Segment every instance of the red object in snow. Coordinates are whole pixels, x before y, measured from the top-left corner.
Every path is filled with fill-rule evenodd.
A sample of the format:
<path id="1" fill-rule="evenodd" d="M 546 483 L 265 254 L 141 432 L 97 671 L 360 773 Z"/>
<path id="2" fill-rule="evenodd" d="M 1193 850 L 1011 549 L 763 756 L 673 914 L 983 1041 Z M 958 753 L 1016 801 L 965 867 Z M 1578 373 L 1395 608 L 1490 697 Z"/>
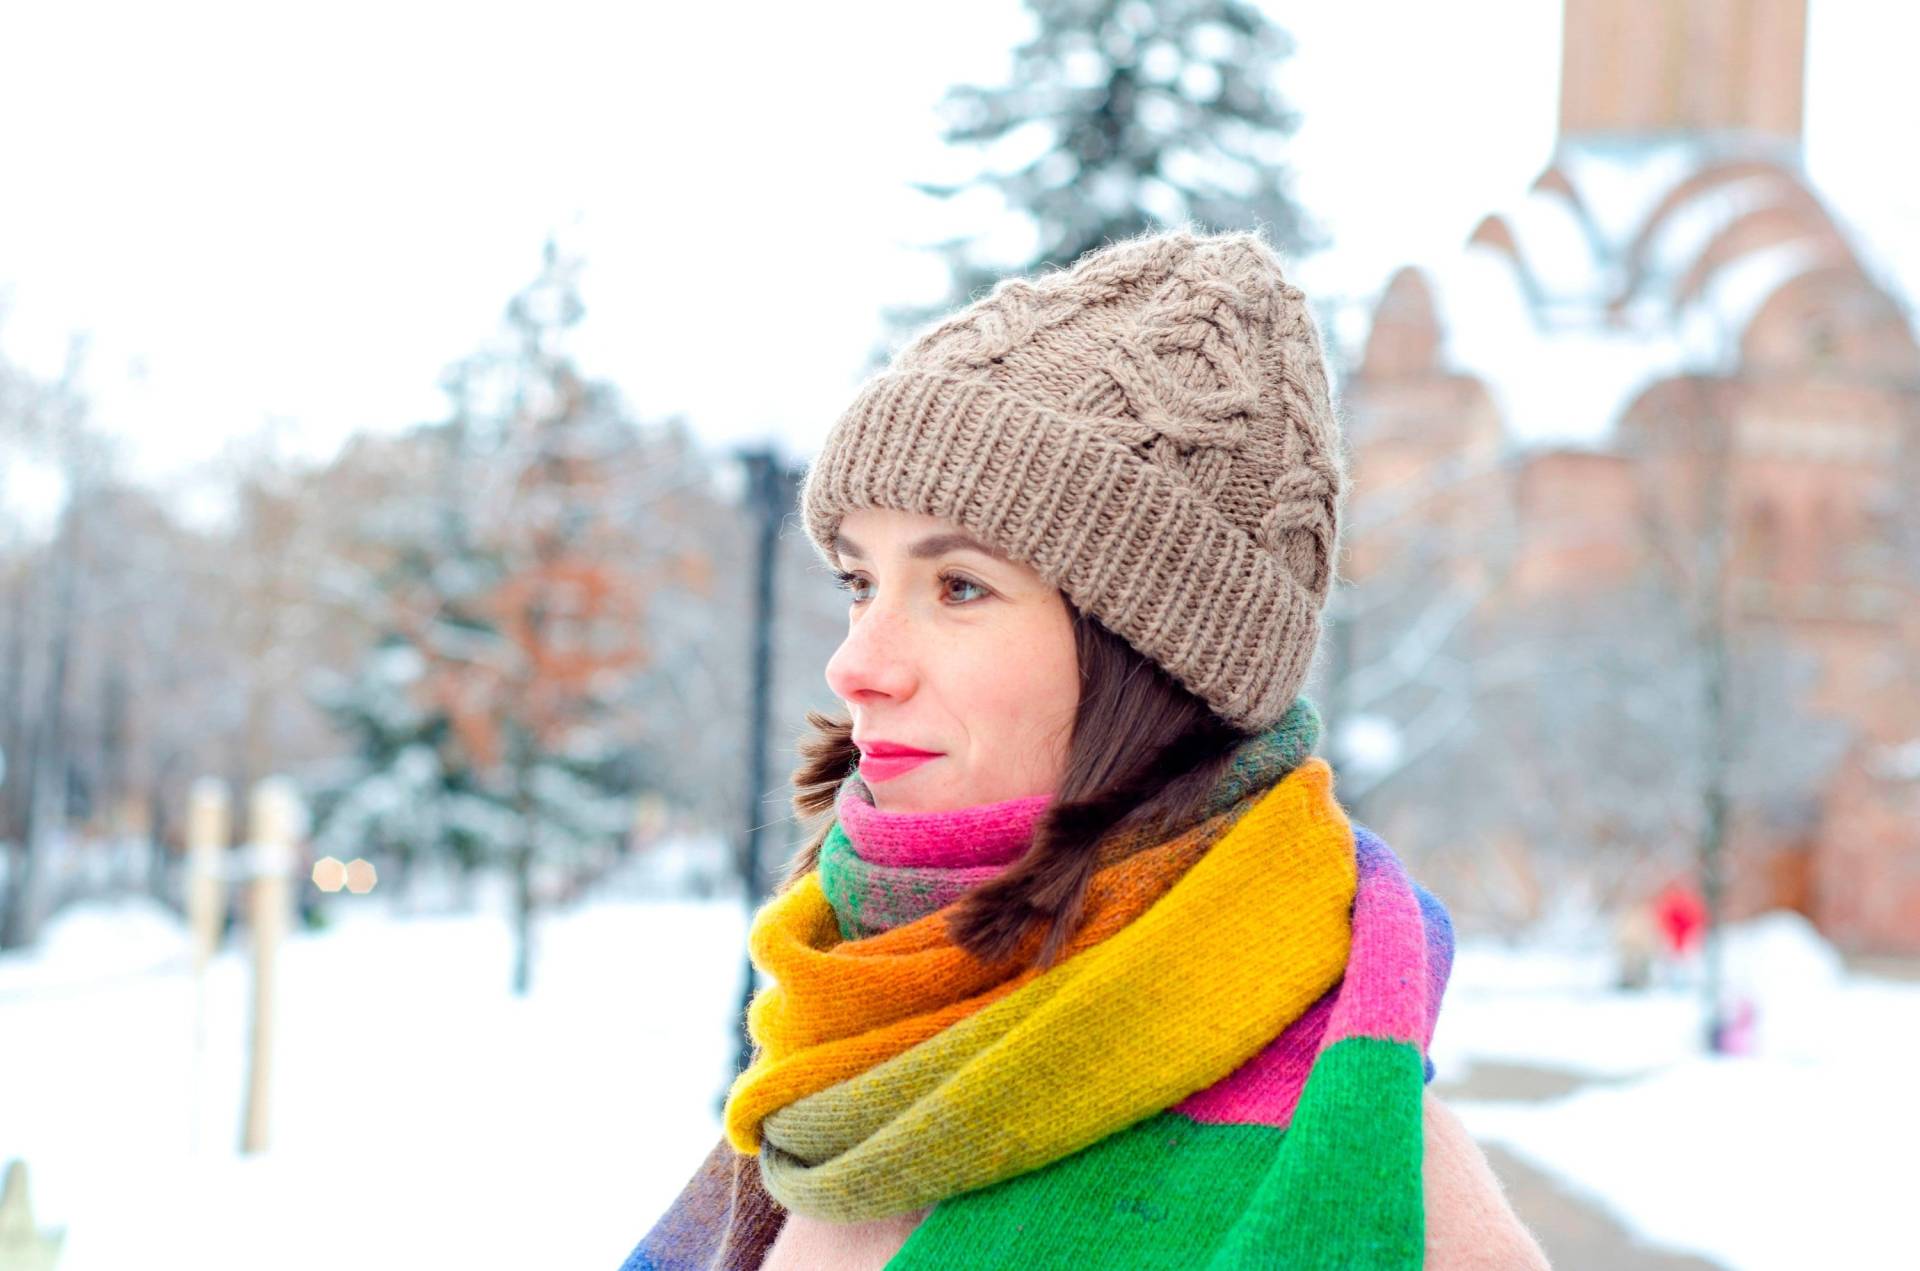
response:
<path id="1" fill-rule="evenodd" d="M 1705 905 L 1698 892 L 1689 886 L 1677 882 L 1668 884 L 1652 901 L 1655 920 L 1670 952 L 1676 954 L 1685 954 L 1701 940 L 1706 920 Z"/>

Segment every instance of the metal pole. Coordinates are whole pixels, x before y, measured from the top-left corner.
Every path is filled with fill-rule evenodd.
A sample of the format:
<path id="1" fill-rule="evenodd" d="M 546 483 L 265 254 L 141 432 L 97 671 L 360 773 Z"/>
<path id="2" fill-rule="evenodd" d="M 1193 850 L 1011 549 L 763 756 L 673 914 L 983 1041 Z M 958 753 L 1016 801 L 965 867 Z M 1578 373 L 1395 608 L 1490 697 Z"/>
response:
<path id="1" fill-rule="evenodd" d="M 1704 570 L 1700 646 L 1704 658 L 1703 709 L 1708 749 L 1700 880 L 1705 912 L 1704 950 L 1705 1040 L 1709 1054 L 1726 1053 L 1723 921 L 1728 880 L 1728 853 L 1732 808 L 1728 785 L 1735 750 L 1730 730 L 1730 651 L 1732 610 L 1728 597 L 1730 532 L 1729 493 L 1732 475 L 1735 414 L 1723 407 L 1720 393 L 1705 396 L 1706 407 L 1698 424 L 1707 474 L 1699 559 Z"/>
<path id="2" fill-rule="evenodd" d="M 775 619 L 775 570 L 779 533 L 796 491 L 793 475 L 769 447 L 761 446 L 739 453 L 747 472 L 746 501 L 755 523 L 755 564 L 752 643 L 750 656 L 751 690 L 748 725 L 746 823 L 736 863 L 749 916 L 755 912 L 765 895 L 761 842 L 765 811 L 764 797 L 768 779 L 767 756 L 772 689 L 772 636 Z M 755 971 L 749 958 L 744 960 L 742 992 L 736 1018 L 737 1033 L 736 1074 L 751 1063 L 752 1043 L 746 1027 L 746 1011 L 755 990 Z"/>

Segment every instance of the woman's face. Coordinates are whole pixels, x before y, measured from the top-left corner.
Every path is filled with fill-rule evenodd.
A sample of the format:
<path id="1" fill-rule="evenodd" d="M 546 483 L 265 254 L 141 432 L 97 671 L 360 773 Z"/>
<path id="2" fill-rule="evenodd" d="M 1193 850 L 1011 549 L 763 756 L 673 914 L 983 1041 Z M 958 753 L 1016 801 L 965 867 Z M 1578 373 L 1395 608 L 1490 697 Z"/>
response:
<path id="1" fill-rule="evenodd" d="M 877 507 L 849 512 L 842 521 L 835 552 L 849 599 L 849 632 L 826 666 L 826 680 L 851 714 L 854 741 L 861 747 L 861 774 L 884 811 L 931 812 L 1054 792 L 1061 776 L 1079 694 L 1079 673 L 1071 617 L 1062 594 L 1027 566 L 998 556 L 951 521 Z M 930 751 L 931 759 L 886 758 L 888 751 Z"/>

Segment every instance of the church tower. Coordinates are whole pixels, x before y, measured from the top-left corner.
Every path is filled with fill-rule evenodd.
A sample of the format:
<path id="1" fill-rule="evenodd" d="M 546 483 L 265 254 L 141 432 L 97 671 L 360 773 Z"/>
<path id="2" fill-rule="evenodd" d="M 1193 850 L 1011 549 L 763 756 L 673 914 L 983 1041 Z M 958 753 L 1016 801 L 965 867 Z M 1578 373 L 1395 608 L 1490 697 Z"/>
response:
<path id="1" fill-rule="evenodd" d="M 1802 134 L 1807 0 L 1565 0 L 1559 132 L 1564 140 L 1598 135 L 1731 132 L 1797 147 Z"/>

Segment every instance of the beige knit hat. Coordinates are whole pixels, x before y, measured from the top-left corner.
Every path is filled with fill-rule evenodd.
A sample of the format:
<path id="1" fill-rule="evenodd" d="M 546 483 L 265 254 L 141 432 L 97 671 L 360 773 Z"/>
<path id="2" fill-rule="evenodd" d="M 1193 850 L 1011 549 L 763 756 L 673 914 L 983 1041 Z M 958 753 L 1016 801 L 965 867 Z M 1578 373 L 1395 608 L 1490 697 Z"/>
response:
<path id="1" fill-rule="evenodd" d="M 1336 560 L 1344 464 L 1318 329 L 1299 289 L 1285 281 L 1275 252 L 1253 232 L 1208 234 L 1187 228 L 1115 242 L 1085 255 L 1069 269 L 999 282 L 991 293 L 922 331 L 861 389 L 809 467 L 800 494 L 802 521 L 815 547 L 831 564 L 840 517 L 856 507 L 886 507 L 947 518 L 1036 572 L 1233 723 L 1250 731 L 1270 726 L 1291 706 L 1308 673 Z"/>

